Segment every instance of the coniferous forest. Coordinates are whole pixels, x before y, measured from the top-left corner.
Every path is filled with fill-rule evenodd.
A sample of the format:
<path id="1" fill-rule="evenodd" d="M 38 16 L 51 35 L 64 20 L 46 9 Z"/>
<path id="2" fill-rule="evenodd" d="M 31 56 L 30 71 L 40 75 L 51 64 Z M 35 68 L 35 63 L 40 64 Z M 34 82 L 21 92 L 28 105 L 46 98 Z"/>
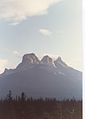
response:
<path id="1" fill-rule="evenodd" d="M 82 119 L 82 101 L 73 99 L 68 99 L 62 100 L 60 101 L 54 98 L 54 99 L 48 98 L 42 99 L 44 98 L 35 99 L 31 98 L 33 97 L 27 98 L 24 92 L 21 93 L 21 96 L 17 96 L 14 98 L 12 97 L 12 93 L 10 90 L 8 94 L 5 99 L 0 99 L 0 119 Z"/>

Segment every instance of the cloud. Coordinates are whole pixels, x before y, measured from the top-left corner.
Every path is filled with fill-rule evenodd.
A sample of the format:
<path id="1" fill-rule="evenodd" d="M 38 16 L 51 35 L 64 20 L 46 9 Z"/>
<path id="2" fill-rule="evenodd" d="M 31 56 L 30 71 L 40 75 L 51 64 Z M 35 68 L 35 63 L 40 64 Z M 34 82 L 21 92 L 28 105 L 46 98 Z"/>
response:
<path id="1" fill-rule="evenodd" d="M 48 8 L 52 5 L 57 3 L 61 1 L 62 0 L 0 0 L 0 19 L 3 19 L 9 22 L 13 22 L 16 23 L 12 25 L 15 25 L 24 20 L 27 20 L 25 19 L 29 16 L 33 16 L 47 14 L 48 10 Z"/>
<path id="2" fill-rule="evenodd" d="M 47 29 L 40 29 L 39 31 L 42 35 L 47 36 L 49 36 L 53 33 Z"/>
<path id="3" fill-rule="evenodd" d="M 2 73 L 6 67 L 8 63 L 8 60 L 6 59 L 0 59 L 0 73 Z"/>
<path id="4" fill-rule="evenodd" d="M 10 25 L 15 26 L 19 24 L 19 22 L 11 22 Z"/>

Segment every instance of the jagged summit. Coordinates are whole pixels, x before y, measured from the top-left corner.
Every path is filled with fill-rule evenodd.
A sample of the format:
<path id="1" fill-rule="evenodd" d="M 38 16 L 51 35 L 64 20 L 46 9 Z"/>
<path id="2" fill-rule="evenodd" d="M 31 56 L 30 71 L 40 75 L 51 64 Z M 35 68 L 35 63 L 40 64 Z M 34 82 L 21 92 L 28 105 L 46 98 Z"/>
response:
<path id="1" fill-rule="evenodd" d="M 8 72 L 10 70 L 6 68 L 5 67 L 4 73 Z"/>
<path id="2" fill-rule="evenodd" d="M 8 90 L 12 90 L 14 94 L 12 95 L 19 95 L 22 91 L 26 92 L 27 96 L 35 98 L 44 97 L 42 98 L 49 97 L 55 97 L 60 99 L 67 98 L 72 98 L 74 95 L 76 98 L 77 99 L 81 99 L 81 94 L 82 88 L 81 90 L 82 84 L 82 80 L 81 82 L 82 77 L 82 73 L 81 72 L 76 70 L 72 68 L 67 66 L 62 60 L 61 57 L 59 57 L 55 60 L 57 61 L 53 61 L 53 59 L 47 55 L 45 56 L 40 60 L 38 58 L 34 53 L 29 53 L 31 54 L 25 54 L 22 59 L 22 62 L 14 69 L 5 69 L 5 71 L 4 73 L 0 75 L 0 97 L 4 97 L 7 94 Z"/>
<path id="3" fill-rule="evenodd" d="M 57 59 L 57 61 L 62 61 L 62 57 L 61 59 L 60 55 Z"/>
<path id="4" fill-rule="evenodd" d="M 54 64 L 57 66 L 68 67 L 68 65 L 64 62 L 60 56 L 54 61 Z"/>
<path id="5" fill-rule="evenodd" d="M 31 54 L 26 54 L 23 56 L 22 63 L 35 64 L 35 63 L 38 64 L 39 63 L 39 59 L 38 58 L 34 53 L 29 53 Z"/>
<path id="6" fill-rule="evenodd" d="M 8 69 L 6 68 L 2 74 L 5 75 L 3 74 L 8 74 L 18 71 L 22 71 L 33 67 L 37 65 L 40 66 L 42 65 L 40 65 L 41 63 L 44 67 L 44 64 L 48 66 L 53 66 L 48 68 L 51 68 L 56 67 L 54 68 L 58 67 L 56 68 L 62 67 L 60 68 L 64 67 L 68 67 L 66 63 L 64 63 L 64 62 L 61 58 L 60 56 L 54 61 L 52 58 L 47 55 L 43 56 L 43 57 L 40 61 L 39 58 L 33 53 L 28 53 L 30 54 L 25 54 L 22 58 L 22 62 L 20 64 L 19 63 L 15 69 Z"/>
<path id="7" fill-rule="evenodd" d="M 43 56 L 43 57 L 40 61 L 39 58 L 33 53 L 29 53 L 31 54 L 25 54 L 22 59 L 22 64 L 27 64 L 25 65 L 30 64 L 53 64 L 58 65 L 67 66 L 66 62 L 65 64 L 64 62 L 60 56 L 59 56 L 54 62 L 52 58 L 47 55 Z"/>
<path id="8" fill-rule="evenodd" d="M 41 63 L 44 64 L 52 64 L 53 62 L 52 58 L 47 55 L 45 56 L 41 59 Z"/>
<path id="9" fill-rule="evenodd" d="M 43 56 L 43 57 L 40 61 L 39 58 L 33 53 L 29 53 L 31 54 L 25 54 L 22 59 L 22 64 L 26 65 L 24 64 L 28 65 L 26 64 L 48 64 L 46 65 L 50 64 L 48 65 L 54 65 L 55 63 L 55 66 L 60 65 L 65 66 L 66 68 L 67 64 L 65 63 L 64 62 L 60 56 L 59 56 L 54 62 L 52 58 L 47 55 Z"/>
<path id="10" fill-rule="evenodd" d="M 28 53 L 30 54 L 25 54 L 22 59 L 22 62 L 15 68 L 19 71 L 20 70 L 24 70 L 29 68 L 33 65 L 36 65 L 40 63 L 40 62 L 37 56 L 33 53 Z"/>
<path id="11" fill-rule="evenodd" d="M 36 65 L 43 64 L 55 67 L 68 67 L 66 63 L 64 63 L 64 62 L 60 56 L 54 61 L 52 58 L 47 55 L 43 56 L 43 57 L 40 61 L 39 58 L 33 53 L 28 53 L 30 54 L 25 54 L 22 58 L 22 62 L 18 65 L 14 71 L 18 70 L 18 71 L 20 70 L 24 70 L 32 67 Z M 8 73 L 13 72 L 13 70 L 9 69 L 6 68 L 3 74 L 10 74 Z"/>

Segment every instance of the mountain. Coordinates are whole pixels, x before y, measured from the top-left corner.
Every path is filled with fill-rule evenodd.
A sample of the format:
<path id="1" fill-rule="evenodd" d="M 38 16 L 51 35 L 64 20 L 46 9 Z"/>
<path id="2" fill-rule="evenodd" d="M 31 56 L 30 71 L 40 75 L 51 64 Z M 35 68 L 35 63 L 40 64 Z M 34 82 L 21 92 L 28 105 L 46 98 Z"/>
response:
<path id="1" fill-rule="evenodd" d="M 52 58 L 47 55 L 45 56 L 41 59 L 41 63 L 44 64 L 46 64 L 51 65 L 53 62 Z"/>
<path id="2" fill-rule="evenodd" d="M 18 95 L 20 95 L 23 90 L 29 98 L 31 96 L 35 98 L 44 97 L 51 97 L 51 98 L 55 97 L 59 99 L 69 98 L 73 98 L 74 97 L 77 99 L 81 99 L 82 97 L 82 74 L 81 72 L 70 67 L 63 61 L 61 57 L 58 57 L 54 62 L 53 59 L 51 57 L 47 56 L 44 56 L 40 61 L 38 58 L 34 53 L 29 53 L 31 54 L 25 54 L 22 59 L 22 62 L 14 69 L 5 69 L 4 73 L 0 75 L 0 97 L 2 97 L 6 96 L 9 90 L 12 90 L 13 94 L 13 96 Z"/>

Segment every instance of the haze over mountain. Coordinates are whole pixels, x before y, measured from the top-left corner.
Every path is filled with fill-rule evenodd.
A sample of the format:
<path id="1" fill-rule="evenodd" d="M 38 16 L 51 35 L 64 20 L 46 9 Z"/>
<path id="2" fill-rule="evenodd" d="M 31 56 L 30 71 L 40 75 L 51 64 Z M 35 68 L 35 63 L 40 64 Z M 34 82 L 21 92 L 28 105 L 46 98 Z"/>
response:
<path id="1" fill-rule="evenodd" d="M 26 95 L 30 97 L 31 96 L 35 98 L 43 97 L 51 97 L 51 98 L 55 97 L 59 99 L 69 98 L 73 98 L 73 96 L 77 99 L 81 99 L 82 95 L 82 73 L 79 71 L 74 69 L 69 66 L 59 57 L 58 57 L 54 62 L 52 58 L 46 55 L 40 61 L 38 58 L 34 53 L 29 53 L 31 54 L 25 54 L 22 59 L 22 62 L 15 68 L 17 69 L 5 69 L 4 74 L 3 72 L 0 76 L 0 97 L 2 97 L 6 96 L 9 90 L 12 90 L 13 94 L 13 96 L 17 95 L 21 95 L 19 94 L 24 91 L 26 94 Z"/>

